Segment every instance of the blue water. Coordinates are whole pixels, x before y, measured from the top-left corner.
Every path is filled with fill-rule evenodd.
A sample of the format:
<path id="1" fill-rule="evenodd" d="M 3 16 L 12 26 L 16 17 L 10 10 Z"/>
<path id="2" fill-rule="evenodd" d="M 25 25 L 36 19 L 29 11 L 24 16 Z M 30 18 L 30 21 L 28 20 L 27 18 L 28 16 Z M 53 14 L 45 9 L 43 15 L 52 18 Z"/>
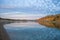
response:
<path id="1" fill-rule="evenodd" d="M 7 31 L 9 35 L 11 40 L 60 40 L 60 29 L 53 28 L 49 28 L 45 26 L 39 24 L 35 22 L 28 22 L 24 23 L 13 23 L 4 25 L 4 26 Z"/>

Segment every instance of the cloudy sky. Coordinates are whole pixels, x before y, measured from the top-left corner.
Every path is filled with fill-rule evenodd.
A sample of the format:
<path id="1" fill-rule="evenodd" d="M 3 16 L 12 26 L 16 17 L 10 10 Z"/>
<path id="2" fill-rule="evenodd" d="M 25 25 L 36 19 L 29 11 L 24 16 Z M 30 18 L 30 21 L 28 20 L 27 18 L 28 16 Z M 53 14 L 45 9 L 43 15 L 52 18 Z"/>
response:
<path id="1" fill-rule="evenodd" d="M 60 12 L 60 0 L 0 0 L 0 17 L 7 18 L 21 19 L 36 19 L 47 15 L 54 14 L 59 14 Z"/>

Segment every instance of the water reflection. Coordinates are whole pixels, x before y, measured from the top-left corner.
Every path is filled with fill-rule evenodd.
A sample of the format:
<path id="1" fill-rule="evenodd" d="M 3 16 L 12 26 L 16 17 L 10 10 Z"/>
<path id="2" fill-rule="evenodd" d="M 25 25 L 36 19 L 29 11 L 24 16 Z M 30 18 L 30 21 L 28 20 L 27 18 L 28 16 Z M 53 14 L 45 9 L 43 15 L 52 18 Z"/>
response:
<path id="1" fill-rule="evenodd" d="M 8 24 L 6 24 L 4 25 L 5 29 L 17 30 L 25 29 L 30 28 L 42 28 L 46 27 L 39 24 L 37 22 L 33 22 L 29 21 L 31 22 L 16 22 Z"/>
<path id="2" fill-rule="evenodd" d="M 60 30 L 58 29 L 52 28 L 48 28 L 45 26 L 41 25 L 36 22 L 30 22 L 32 21 L 28 22 L 16 22 L 8 24 L 5 24 L 4 27 L 7 31 L 9 35 L 11 40 L 60 40 Z"/>
<path id="3" fill-rule="evenodd" d="M 56 22 L 46 21 L 40 21 L 39 24 L 47 26 L 47 27 L 56 28 L 60 29 L 60 22 Z"/>

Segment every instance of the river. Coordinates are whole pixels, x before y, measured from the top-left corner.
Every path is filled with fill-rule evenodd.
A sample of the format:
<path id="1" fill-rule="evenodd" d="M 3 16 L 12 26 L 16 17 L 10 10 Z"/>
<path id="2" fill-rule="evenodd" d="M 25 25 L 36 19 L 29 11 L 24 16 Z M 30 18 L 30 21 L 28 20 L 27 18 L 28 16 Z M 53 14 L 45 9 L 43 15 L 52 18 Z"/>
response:
<path id="1" fill-rule="evenodd" d="M 41 25 L 40 24 L 36 22 L 30 22 L 32 21 L 28 22 L 17 22 L 6 24 L 5 23 L 4 27 L 6 30 L 11 40 L 60 40 L 60 29 L 55 28 L 51 28 Z"/>

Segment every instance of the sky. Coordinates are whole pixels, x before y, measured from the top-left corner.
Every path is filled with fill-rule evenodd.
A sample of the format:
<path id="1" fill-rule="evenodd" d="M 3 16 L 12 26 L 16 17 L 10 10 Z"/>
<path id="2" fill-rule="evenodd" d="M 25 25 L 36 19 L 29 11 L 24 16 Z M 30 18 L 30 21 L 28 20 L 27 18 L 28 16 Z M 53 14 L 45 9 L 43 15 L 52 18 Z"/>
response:
<path id="1" fill-rule="evenodd" d="M 0 0 L 0 17 L 5 18 L 19 19 L 35 19 L 46 16 L 47 15 L 49 15 L 60 14 L 60 0 Z"/>

